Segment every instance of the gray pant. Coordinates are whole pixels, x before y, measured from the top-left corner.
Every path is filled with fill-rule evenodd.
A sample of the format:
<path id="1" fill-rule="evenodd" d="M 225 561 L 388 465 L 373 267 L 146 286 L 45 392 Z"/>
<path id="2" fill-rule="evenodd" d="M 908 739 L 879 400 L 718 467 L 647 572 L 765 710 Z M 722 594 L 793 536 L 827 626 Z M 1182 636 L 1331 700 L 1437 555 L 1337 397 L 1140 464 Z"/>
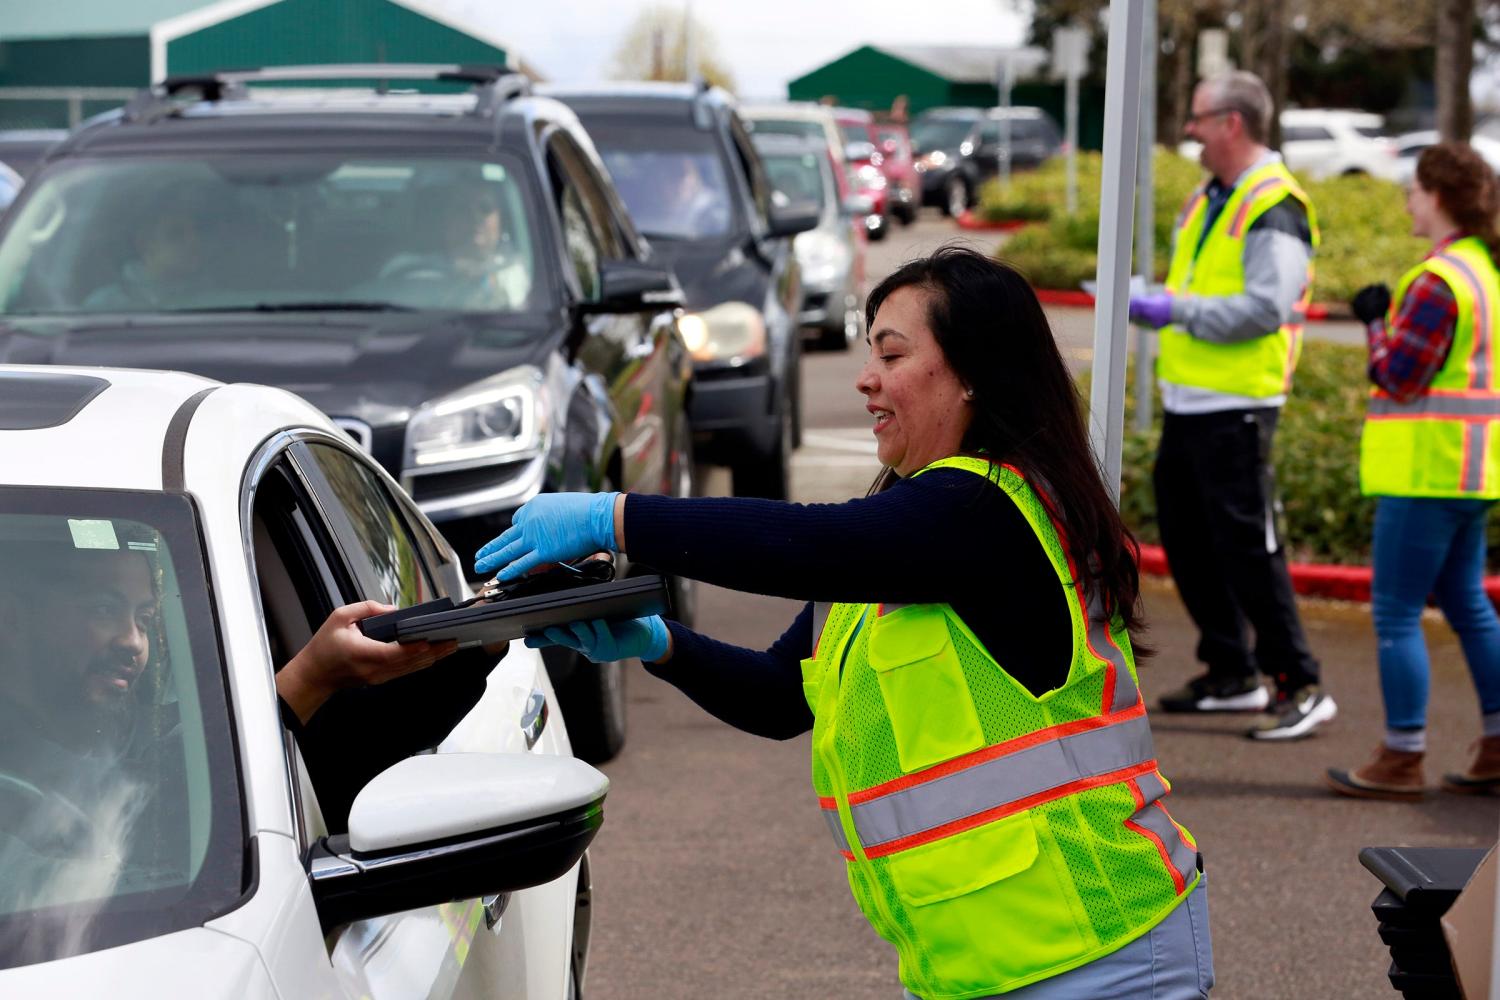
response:
<path id="1" fill-rule="evenodd" d="M 1085 997 L 1095 1000 L 1200 1000 L 1207 997 L 1214 983 L 1205 874 L 1193 892 L 1153 929 L 1123 947 L 1085 965 L 1003 995 L 1004 1000 L 1075 1000 Z M 903 1000 L 921 1000 L 907 990 Z"/>

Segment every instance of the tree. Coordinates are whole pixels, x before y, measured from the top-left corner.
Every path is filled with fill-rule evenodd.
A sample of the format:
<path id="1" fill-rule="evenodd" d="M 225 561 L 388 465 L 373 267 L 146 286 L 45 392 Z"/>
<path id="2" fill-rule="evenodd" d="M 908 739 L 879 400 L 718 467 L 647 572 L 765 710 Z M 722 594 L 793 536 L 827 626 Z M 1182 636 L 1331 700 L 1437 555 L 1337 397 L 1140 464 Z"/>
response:
<path id="1" fill-rule="evenodd" d="M 1435 85 L 1437 96 L 1438 130 L 1442 139 L 1468 141 L 1473 125 L 1473 112 L 1470 91 L 1470 80 L 1473 69 L 1473 32 L 1476 15 L 1476 0 L 1438 0 L 1437 55 L 1435 74 Z"/>
<path id="2" fill-rule="evenodd" d="M 680 81 L 689 79 L 686 69 L 690 24 L 698 76 L 707 82 L 732 91 L 734 87 L 733 77 L 718 55 L 716 41 L 710 29 L 685 9 L 672 4 L 658 3 L 643 9 L 637 14 L 615 51 L 612 61 L 611 78 L 621 80 Z"/>

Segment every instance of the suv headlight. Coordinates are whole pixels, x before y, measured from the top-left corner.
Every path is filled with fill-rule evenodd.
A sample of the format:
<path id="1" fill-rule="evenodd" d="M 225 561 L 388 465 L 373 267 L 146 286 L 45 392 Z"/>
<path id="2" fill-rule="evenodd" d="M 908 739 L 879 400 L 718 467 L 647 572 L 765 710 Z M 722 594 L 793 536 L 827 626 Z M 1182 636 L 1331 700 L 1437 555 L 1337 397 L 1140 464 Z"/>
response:
<path id="1" fill-rule="evenodd" d="M 522 366 L 482 380 L 422 406 L 409 423 L 406 435 L 405 468 L 415 472 L 442 466 L 481 465 L 532 457 L 544 450 L 548 428 L 548 411 L 543 373 L 533 366 Z"/>
<path id="2" fill-rule="evenodd" d="M 758 310 L 744 302 L 726 302 L 699 313 L 686 314 L 679 318 L 679 327 L 685 344 L 695 361 L 726 361 L 736 365 L 766 352 L 766 332 L 764 320 Z"/>

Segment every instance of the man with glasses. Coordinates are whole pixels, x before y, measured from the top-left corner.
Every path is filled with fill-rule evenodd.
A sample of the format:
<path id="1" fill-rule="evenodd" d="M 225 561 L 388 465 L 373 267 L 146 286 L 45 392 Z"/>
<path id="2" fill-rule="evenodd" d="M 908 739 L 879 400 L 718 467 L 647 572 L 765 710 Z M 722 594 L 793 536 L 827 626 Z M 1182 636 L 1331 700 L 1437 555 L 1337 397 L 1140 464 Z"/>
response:
<path id="1" fill-rule="evenodd" d="M 1201 162 L 1211 175 L 1178 215 L 1165 291 L 1131 297 L 1130 319 L 1161 332 L 1157 367 L 1165 413 L 1154 478 L 1159 523 L 1172 574 L 1201 635 L 1196 654 L 1208 670 L 1160 700 L 1164 710 L 1183 712 L 1266 711 L 1247 735 L 1257 740 L 1302 739 L 1336 715 L 1336 704 L 1319 688 L 1319 665 L 1310 650 L 1296 607 L 1277 521 L 1278 502 L 1270 459 L 1275 428 L 1300 350 L 1318 231 L 1312 203 L 1267 141 L 1273 109 L 1269 93 L 1258 76 L 1238 70 L 1203 81 L 1195 91 L 1185 133 L 1202 144 Z M 1276 684 L 1274 704 L 1258 674 L 1269 674 Z M 1246 637 L 1246 624 L 1254 630 L 1253 649 Z"/>

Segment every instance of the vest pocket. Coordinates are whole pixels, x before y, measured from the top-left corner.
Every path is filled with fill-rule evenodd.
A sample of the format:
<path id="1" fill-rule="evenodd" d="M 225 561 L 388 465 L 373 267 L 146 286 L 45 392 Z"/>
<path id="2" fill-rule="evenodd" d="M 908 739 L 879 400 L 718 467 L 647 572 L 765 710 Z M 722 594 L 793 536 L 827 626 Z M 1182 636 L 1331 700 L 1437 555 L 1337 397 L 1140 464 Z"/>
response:
<path id="1" fill-rule="evenodd" d="M 875 619 L 868 642 L 867 660 L 875 673 L 893 732 L 900 766 L 907 774 L 981 748 L 986 742 L 944 614 L 936 605 L 908 605 Z"/>
<path id="2" fill-rule="evenodd" d="M 932 985 L 949 995 L 989 989 L 994 990 L 1077 958 L 1088 950 L 1052 861 L 1042 854 L 1029 810 L 888 858 L 888 875 L 914 931 L 914 946 L 923 953 L 935 973 Z"/>
<path id="3" fill-rule="evenodd" d="M 804 696 L 810 710 L 816 715 L 820 688 L 820 680 L 822 673 L 822 662 L 816 658 L 808 658 L 800 660 L 800 666 Z"/>

